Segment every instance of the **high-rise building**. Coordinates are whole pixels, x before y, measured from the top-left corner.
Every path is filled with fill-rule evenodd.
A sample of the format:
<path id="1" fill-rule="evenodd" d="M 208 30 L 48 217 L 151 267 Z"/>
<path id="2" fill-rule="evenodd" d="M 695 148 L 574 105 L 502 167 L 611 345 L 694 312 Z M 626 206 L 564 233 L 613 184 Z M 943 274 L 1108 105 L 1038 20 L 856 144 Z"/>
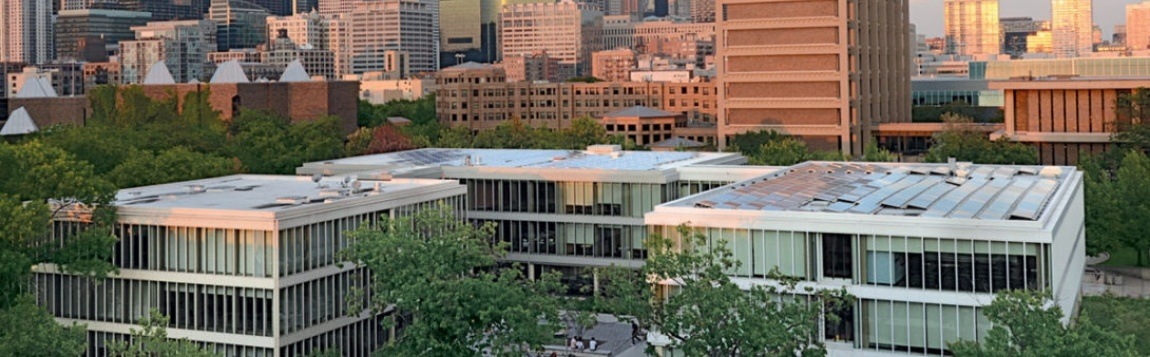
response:
<path id="1" fill-rule="evenodd" d="M 118 0 L 118 3 L 111 4 L 107 3 L 96 3 L 101 6 L 111 6 L 115 8 L 122 5 L 126 10 L 148 12 L 152 14 L 152 21 L 188 20 L 193 19 L 202 19 L 205 13 L 207 13 L 210 5 L 210 0 Z"/>
<path id="2" fill-rule="evenodd" d="M 438 202 L 464 210 L 466 189 L 456 181 L 400 179 L 346 183 L 343 178 L 327 178 L 314 182 L 310 177 L 238 175 L 126 189 L 117 193 L 116 252 L 110 259 L 120 272 L 99 281 L 53 269 L 38 270 L 34 277 L 38 304 L 61 320 L 87 324 L 87 356 L 106 356 L 107 341 L 126 340 L 136 321 L 155 308 L 170 319 L 168 329 L 172 336 L 184 337 L 220 356 L 303 356 L 338 350 L 341 356 L 369 356 L 385 344 L 394 331 L 381 325 L 391 311 L 348 310 L 351 299 L 367 305 L 367 296 L 352 296 L 353 289 L 369 289 L 372 274 L 366 268 L 339 264 L 338 251 L 349 244 L 348 232 L 435 206 Z M 91 214 L 81 206 L 60 206 L 61 215 L 53 224 L 58 227 L 76 227 L 86 224 L 81 218 Z M 73 229 L 55 230 L 53 239 L 64 240 Z M 318 86 L 323 83 L 265 84 Z"/>
<path id="3" fill-rule="evenodd" d="M 945 34 L 947 41 L 947 53 L 962 55 L 995 55 L 999 53 L 1000 47 L 999 10 L 998 0 L 946 0 L 944 4 L 945 8 Z"/>
<path id="4" fill-rule="evenodd" d="M 216 43 L 219 51 L 226 51 L 231 49 L 252 48 L 268 42 L 268 34 L 266 24 L 268 18 L 271 14 L 264 8 L 252 2 L 244 0 L 211 0 L 211 4 L 207 18 L 217 24 L 217 39 Z"/>
<path id="5" fill-rule="evenodd" d="M 590 73 L 590 54 L 602 48 L 603 14 L 592 5 L 568 0 L 563 0 L 555 3 L 518 4 L 505 6 L 501 13 L 501 57 L 505 57 L 543 52 L 557 59 L 565 70 L 576 76 Z"/>
<path id="6" fill-rule="evenodd" d="M 185 20 L 178 21 L 150 22 L 146 25 L 131 28 L 136 32 L 136 40 L 121 41 L 121 59 L 124 83 L 133 84 L 141 83 L 150 69 L 156 62 L 163 61 L 176 82 L 184 83 L 194 79 L 203 81 L 204 65 L 207 61 L 207 53 L 216 50 L 216 24 L 209 20 Z"/>
<path id="7" fill-rule="evenodd" d="M 630 80 L 630 72 L 634 69 L 636 64 L 634 51 L 625 48 L 611 50 L 599 51 L 592 53 L 592 71 L 594 77 L 605 81 L 614 82 L 624 82 Z"/>
<path id="8" fill-rule="evenodd" d="M 1138 4 L 1130 4 L 1126 5 L 1125 43 L 1128 48 L 1132 50 L 1143 50 L 1150 49 L 1150 1 L 1146 1 Z"/>
<path id="9" fill-rule="evenodd" d="M 1119 25 L 1115 25 L 1111 43 L 1115 45 L 1126 45 L 1127 41 L 1127 28 L 1125 24 L 1121 24 Z"/>
<path id="10" fill-rule="evenodd" d="M 716 60 L 720 111 L 718 129 L 721 147 L 725 147 L 728 137 L 745 132 L 772 130 L 802 138 L 811 146 L 823 150 L 839 150 L 848 154 L 860 154 L 865 141 L 870 140 L 871 127 L 880 123 L 910 122 L 910 91 L 909 13 L 907 0 L 873 0 L 867 1 L 829 0 L 778 1 L 770 0 L 718 0 Z"/>
<path id="11" fill-rule="evenodd" d="M 47 63 L 55 58 L 54 52 L 55 48 L 52 22 L 53 8 L 52 2 L 48 0 L 0 0 L 0 32 L 0 62 L 24 62 L 30 64 L 40 64 Z"/>
<path id="12" fill-rule="evenodd" d="M 440 63 L 444 66 L 453 65 L 468 61 L 490 63 L 498 61 L 499 21 L 499 14 L 503 6 L 517 4 L 555 2 L 555 0 L 441 0 L 440 5 L 440 42 L 441 46 Z"/>
<path id="13" fill-rule="evenodd" d="M 1070 58 L 1089 55 L 1093 48 L 1093 37 L 1092 0 L 1052 0 L 1052 22 L 1051 26 L 1053 53 L 1057 58 Z"/>
<path id="14" fill-rule="evenodd" d="M 1035 34 L 1042 29 L 1043 24 L 1048 22 L 1042 21 L 1036 21 L 1029 17 L 1009 17 L 999 19 L 1001 31 L 1003 35 L 1002 49 L 1002 53 L 1009 54 L 1013 56 L 1019 56 L 1027 52 L 1027 37 Z"/>
<path id="15" fill-rule="evenodd" d="M 691 22 L 714 22 L 716 10 L 715 5 L 715 0 L 691 0 Z"/>
<path id="16" fill-rule="evenodd" d="M 80 10 L 61 10 L 58 14 L 55 24 L 56 46 L 57 59 L 65 61 L 69 60 L 102 62 L 98 59 L 85 54 L 94 51 L 102 52 L 105 62 L 107 50 L 105 46 L 118 44 L 120 41 L 133 39 L 135 34 L 130 27 L 146 24 L 151 19 L 151 14 L 144 12 L 98 9 L 84 9 Z"/>
<path id="17" fill-rule="evenodd" d="M 285 30 L 287 37 L 291 39 L 298 46 L 308 45 L 316 49 L 329 50 L 328 40 L 329 20 L 319 14 L 315 9 L 306 13 L 302 13 L 291 16 L 272 16 L 267 18 L 267 29 L 269 36 L 273 34 L 278 35 L 281 30 Z"/>
<path id="18" fill-rule="evenodd" d="M 385 0 L 380 1 L 360 1 L 355 3 L 354 10 L 334 16 L 330 22 L 329 39 L 329 48 L 335 53 L 337 77 L 346 74 L 361 74 L 367 72 L 386 70 L 386 51 L 406 52 L 409 60 L 408 67 L 411 73 L 431 72 L 439 69 L 439 11 L 438 0 Z M 324 10 L 321 3 L 321 15 Z"/>

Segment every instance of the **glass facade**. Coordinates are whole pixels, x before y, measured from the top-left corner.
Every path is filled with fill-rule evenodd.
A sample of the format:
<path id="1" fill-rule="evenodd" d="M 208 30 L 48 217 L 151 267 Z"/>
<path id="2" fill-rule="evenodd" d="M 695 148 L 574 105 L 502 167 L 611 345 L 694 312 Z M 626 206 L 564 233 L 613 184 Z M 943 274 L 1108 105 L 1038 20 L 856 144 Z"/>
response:
<path id="1" fill-rule="evenodd" d="M 938 355 L 947 354 L 947 344 L 960 340 L 982 340 L 992 326 L 979 308 L 940 304 L 930 304 L 885 300 L 861 300 L 861 317 L 859 327 L 861 331 L 859 345 L 864 348 L 878 350 Z"/>
<path id="2" fill-rule="evenodd" d="M 1119 57 L 1117 58 L 1087 58 L 1065 59 L 1049 59 L 996 61 L 986 62 L 985 77 L 977 78 L 972 71 L 971 79 L 1006 80 L 1019 77 L 1077 76 L 1082 77 L 1150 77 L 1150 57 Z"/>

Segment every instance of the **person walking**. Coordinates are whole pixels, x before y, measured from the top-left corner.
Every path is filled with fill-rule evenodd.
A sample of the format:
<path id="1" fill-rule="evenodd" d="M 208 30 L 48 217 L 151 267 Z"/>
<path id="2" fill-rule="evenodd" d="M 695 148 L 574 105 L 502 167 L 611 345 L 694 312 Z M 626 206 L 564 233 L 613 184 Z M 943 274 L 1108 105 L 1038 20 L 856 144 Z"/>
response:
<path id="1" fill-rule="evenodd" d="M 634 321 L 632 321 L 631 324 L 631 343 L 636 343 L 639 339 L 640 341 L 639 334 L 640 336 L 639 328 L 638 324 Z"/>

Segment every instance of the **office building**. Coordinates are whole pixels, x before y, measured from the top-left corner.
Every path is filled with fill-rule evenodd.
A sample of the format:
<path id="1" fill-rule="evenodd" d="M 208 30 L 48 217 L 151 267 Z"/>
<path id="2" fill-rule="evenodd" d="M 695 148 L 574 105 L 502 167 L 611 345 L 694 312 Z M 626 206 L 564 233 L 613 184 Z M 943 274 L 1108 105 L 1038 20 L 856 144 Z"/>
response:
<path id="1" fill-rule="evenodd" d="M 1027 46 L 1026 51 L 1027 53 L 1036 54 L 1052 54 L 1054 50 L 1054 39 L 1053 32 L 1050 30 L 1044 29 L 1026 37 Z"/>
<path id="2" fill-rule="evenodd" d="M 672 83 L 666 82 L 535 83 L 531 82 L 505 82 L 508 75 L 500 68 L 489 65 L 466 63 L 462 65 L 446 68 L 438 73 L 436 79 L 436 112 L 439 122 L 444 125 L 467 127 L 474 131 L 492 129 L 509 120 L 516 118 L 531 126 L 558 129 L 570 126 L 572 120 L 582 117 L 598 118 L 608 113 L 637 106 L 644 106 L 670 112 L 681 113 L 686 117 L 688 124 L 706 128 L 711 139 L 715 137 L 715 119 L 718 111 L 715 82 Z"/>
<path id="3" fill-rule="evenodd" d="M 440 62 L 444 67 L 470 61 L 484 63 L 493 63 L 499 61 L 499 15 L 503 5 L 552 2 L 556 0 L 441 0 L 440 5 L 440 39 L 441 47 Z"/>
<path id="4" fill-rule="evenodd" d="M 1078 305 L 1085 259 L 1083 174 L 1073 167 L 972 165 L 968 163 L 944 164 L 892 164 L 808 162 L 656 207 L 644 217 L 651 232 L 679 240 L 678 225 L 685 225 L 713 240 L 725 239 L 739 265 L 730 275 L 738 286 L 778 285 L 769 275 L 773 269 L 799 282 L 784 294 L 808 295 L 813 291 L 845 289 L 854 299 L 837 311 L 838 321 L 824 320 L 817 339 L 825 343 L 830 356 L 949 355 L 948 343 L 959 340 L 984 341 L 992 326 L 982 310 L 994 300 L 996 292 L 1015 289 L 1052 291 L 1054 304 L 1063 310 L 1062 324 L 1068 324 Z M 653 330 L 647 342 L 665 355 L 669 338 Z M 674 287 L 662 285 L 664 293 Z"/>
<path id="5" fill-rule="evenodd" d="M 1034 35 L 1045 28 L 1048 30 L 1049 23 L 1045 21 L 1036 21 L 1029 17 L 1010 17 L 1008 18 L 1000 18 L 999 23 L 1003 37 L 1002 44 L 1002 53 L 1017 57 L 1027 53 L 1028 49 L 1028 36 Z"/>
<path id="6" fill-rule="evenodd" d="M 326 80 L 336 79 L 334 69 L 334 55 L 332 51 L 314 48 L 310 45 L 298 45 L 286 35 L 287 30 L 281 30 L 277 37 L 273 39 L 269 47 L 262 55 L 262 62 L 276 68 L 284 69 L 294 61 L 299 61 L 309 75 L 321 77 Z"/>
<path id="7" fill-rule="evenodd" d="M 329 49 L 336 53 L 336 76 L 386 70 L 388 66 L 386 52 L 391 51 L 407 52 L 407 67 L 410 73 L 432 72 L 438 69 L 439 51 L 439 24 L 438 2 L 430 0 L 386 0 L 382 1 L 356 1 L 352 10 L 332 17 L 329 30 Z M 321 14 L 325 13 L 321 3 Z"/>
<path id="8" fill-rule="evenodd" d="M 360 81 L 360 99 L 367 101 L 373 104 L 384 104 L 396 100 L 418 100 L 429 94 L 433 94 L 435 90 L 434 78 L 387 79 L 375 78 L 365 75 Z"/>
<path id="9" fill-rule="evenodd" d="M 151 13 L 119 10 L 93 9 L 84 9 L 80 10 L 60 10 L 55 22 L 56 52 L 57 59 L 63 61 L 107 61 L 108 46 L 116 46 L 120 41 L 134 39 L 134 33 L 130 27 L 143 25 L 150 21 Z"/>
<path id="10" fill-rule="evenodd" d="M 945 5 L 945 33 L 947 41 L 947 53 L 966 56 L 983 55 L 997 55 L 1000 50 L 1000 37 L 998 0 L 946 0 Z"/>
<path id="11" fill-rule="evenodd" d="M 297 169 L 297 174 L 355 175 L 373 178 L 438 178 L 456 180 L 467 187 L 467 218 L 477 223 L 497 222 L 496 239 L 508 243 L 509 252 L 504 261 L 523 263 L 530 278 L 555 269 L 564 273 L 564 280 L 575 287 L 582 284 L 576 280 L 586 267 L 640 267 L 647 255 L 642 241 L 648 236 L 643 216 L 659 204 L 749 177 L 746 173 L 760 171 L 738 166 L 747 160 L 736 153 L 658 152 L 621 151 L 617 145 L 598 145 L 582 150 L 450 149 L 432 148 L 307 163 Z"/>
<path id="12" fill-rule="evenodd" d="M 910 122 L 910 63 L 908 5 L 907 0 L 876 0 L 861 2 L 842 0 L 769 1 L 719 0 L 716 7 L 724 13 L 719 14 L 716 57 L 720 109 L 718 129 L 721 147 L 726 147 L 726 138 L 740 133 L 764 130 L 772 130 L 800 137 L 815 150 L 837 150 L 850 155 L 861 154 L 863 146 L 870 136 L 870 127 L 879 123 Z"/>
<path id="13" fill-rule="evenodd" d="M 290 16 L 271 16 L 266 19 L 266 26 L 269 35 L 278 35 L 281 30 L 286 30 L 286 36 L 299 46 L 308 45 L 316 49 L 329 50 L 328 39 L 329 21 L 314 10 L 305 13 L 301 13 Z"/>
<path id="14" fill-rule="evenodd" d="M 0 28 L 4 29 L 0 34 L 0 62 L 22 62 L 35 65 L 47 63 L 55 59 L 54 30 L 52 25 L 53 17 L 52 1 L 46 0 L 0 0 Z"/>
<path id="15" fill-rule="evenodd" d="M 592 55 L 592 75 L 601 80 L 612 82 L 622 82 L 630 80 L 630 72 L 636 67 L 635 54 L 631 49 L 618 49 L 594 52 Z"/>
<path id="16" fill-rule="evenodd" d="M 100 85 L 119 85 L 123 83 L 122 65 L 118 62 L 89 62 L 82 65 L 83 81 L 85 88 L 91 88 Z"/>
<path id="17" fill-rule="evenodd" d="M 141 84 L 146 74 L 156 62 L 164 62 L 176 82 L 185 83 L 193 79 L 204 80 L 203 66 L 207 61 L 207 53 L 216 50 L 216 24 L 209 20 L 186 20 L 180 21 L 148 22 L 145 26 L 131 27 L 136 34 L 135 40 L 121 41 L 121 59 L 125 84 Z"/>
<path id="18" fill-rule="evenodd" d="M 211 0 L 120 0 L 117 2 L 127 10 L 141 12 L 147 12 L 152 14 L 152 21 L 166 21 L 179 20 L 202 19 L 205 13 L 207 13 Z"/>
<path id="19" fill-rule="evenodd" d="M 1129 118 L 1122 118 L 1116 111 L 1115 102 L 1118 97 L 1142 87 L 1150 87 L 1150 81 L 1144 77 L 1082 77 L 1059 79 L 1028 80 L 1024 79 L 1005 79 L 990 82 L 990 88 L 1005 91 L 1005 127 L 1003 132 L 991 136 L 995 139 L 1001 137 L 1035 146 L 1038 150 L 1040 162 L 1044 164 L 1063 165 L 1076 165 L 1084 159 L 1081 155 L 1100 154 L 1110 146 L 1111 136 L 1129 122 Z"/>
<path id="20" fill-rule="evenodd" d="M 1127 28 L 1125 24 L 1115 25 L 1114 30 L 1112 37 L 1111 44 L 1114 45 L 1126 45 L 1127 32 Z"/>
<path id="21" fill-rule="evenodd" d="M 690 16 L 692 22 L 701 23 L 708 23 L 715 22 L 715 17 L 716 11 L 715 4 L 715 0 L 690 0 L 691 11 Z"/>
<path id="22" fill-rule="evenodd" d="M 239 175 L 125 189 L 116 194 L 117 217 L 115 254 L 109 259 L 120 271 L 100 281 L 66 273 L 49 264 L 35 267 L 34 290 L 38 303 L 61 322 L 87 324 L 88 356 L 106 356 L 108 341 L 125 341 L 138 320 L 155 308 L 168 317 L 167 336 L 188 339 L 214 353 L 230 356 L 304 356 L 337 349 L 343 356 L 369 356 L 386 343 L 393 332 L 381 327 L 382 320 L 391 318 L 389 312 L 349 311 L 350 291 L 358 288 L 368 292 L 360 303 L 367 307 L 372 273 L 361 267 L 341 265 L 336 253 L 348 245 L 347 231 L 381 222 L 383 217 L 398 218 L 442 202 L 463 208 L 466 189 L 456 181 L 434 180 L 345 181 L 341 176 L 314 181 L 308 177 Z M 54 223 L 56 227 L 73 227 L 85 224 L 82 218 L 87 212 L 75 205 L 58 207 L 63 212 Z M 54 230 L 53 239 L 66 239 L 70 228 Z"/>
<path id="23" fill-rule="evenodd" d="M 1126 23 L 1123 29 L 1126 47 L 1133 51 L 1145 50 L 1150 49 L 1150 1 L 1146 1 L 1138 4 L 1130 4 L 1126 5 Z M 1117 28 L 1114 36 L 1118 35 Z"/>
<path id="24" fill-rule="evenodd" d="M 603 47 L 608 49 L 615 48 L 633 48 L 633 42 L 635 31 L 635 25 L 639 18 L 629 15 L 612 15 L 603 17 L 603 31 L 602 33 Z"/>
<path id="25" fill-rule="evenodd" d="M 1093 40 L 1092 0 L 1052 0 L 1052 17 L 1051 26 L 1053 45 L 1052 51 L 1057 58 L 1087 57 L 1092 52 Z"/>
<path id="26" fill-rule="evenodd" d="M 34 95 L 29 97 L 42 97 L 70 96 L 83 95 L 85 86 L 81 64 L 76 63 L 47 64 L 37 67 L 26 67 L 20 72 L 10 72 L 6 74 L 8 86 L 7 91 L 8 97 L 18 97 L 24 86 L 33 81 L 39 81 L 43 95 Z"/>
<path id="27" fill-rule="evenodd" d="M 545 52 L 526 54 L 504 57 L 501 63 L 495 64 L 504 70 L 507 82 L 562 82 L 572 77 L 573 73 L 561 71 L 559 59 L 551 56 Z"/>
<path id="28" fill-rule="evenodd" d="M 1031 77 L 1035 78 L 1052 77 L 1070 77 L 1145 78 L 1150 77 L 1150 57 L 1114 57 L 1108 58 L 1041 59 L 1034 59 L 1003 61 L 990 61 L 985 63 L 986 69 L 982 77 L 972 73 L 971 79 L 1007 80 L 1013 78 Z"/>
<path id="29" fill-rule="evenodd" d="M 590 74 L 591 53 L 602 48 L 602 37 L 603 15 L 595 6 L 569 0 L 552 3 L 518 4 L 504 6 L 500 16 L 501 26 L 500 53 L 502 58 L 539 52 L 545 52 L 550 56 L 558 59 L 563 71 L 579 76 Z"/>
<path id="30" fill-rule="evenodd" d="M 226 51 L 232 49 L 251 48 L 268 43 L 268 36 L 266 21 L 270 14 L 267 10 L 251 2 L 243 0 L 212 0 L 207 19 L 211 20 L 217 24 L 216 41 L 218 51 Z"/>
<path id="31" fill-rule="evenodd" d="M 634 107 L 607 113 L 598 119 L 609 135 L 615 135 L 623 137 L 639 146 L 650 146 L 655 143 L 675 138 L 675 128 L 686 126 L 686 119 L 682 114 L 663 111 L 643 106 Z"/>

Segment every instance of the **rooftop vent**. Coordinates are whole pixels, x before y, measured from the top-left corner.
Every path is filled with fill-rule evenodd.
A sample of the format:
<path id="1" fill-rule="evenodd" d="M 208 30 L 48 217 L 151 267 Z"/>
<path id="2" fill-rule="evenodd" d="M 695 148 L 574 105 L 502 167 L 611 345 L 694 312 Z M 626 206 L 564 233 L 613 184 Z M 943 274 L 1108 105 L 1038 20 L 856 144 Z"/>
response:
<path id="1" fill-rule="evenodd" d="M 592 154 L 608 154 L 622 151 L 622 147 L 619 145 L 592 145 L 587 147 L 587 151 Z"/>
<path id="2" fill-rule="evenodd" d="M 276 198 L 275 203 L 279 204 L 288 205 L 299 205 L 304 203 L 308 201 L 308 198 L 305 196 L 284 196 Z"/>
<path id="3" fill-rule="evenodd" d="M 202 185 L 194 184 L 196 185 L 187 185 L 186 188 L 189 193 L 201 193 L 205 192 L 206 188 Z"/>

